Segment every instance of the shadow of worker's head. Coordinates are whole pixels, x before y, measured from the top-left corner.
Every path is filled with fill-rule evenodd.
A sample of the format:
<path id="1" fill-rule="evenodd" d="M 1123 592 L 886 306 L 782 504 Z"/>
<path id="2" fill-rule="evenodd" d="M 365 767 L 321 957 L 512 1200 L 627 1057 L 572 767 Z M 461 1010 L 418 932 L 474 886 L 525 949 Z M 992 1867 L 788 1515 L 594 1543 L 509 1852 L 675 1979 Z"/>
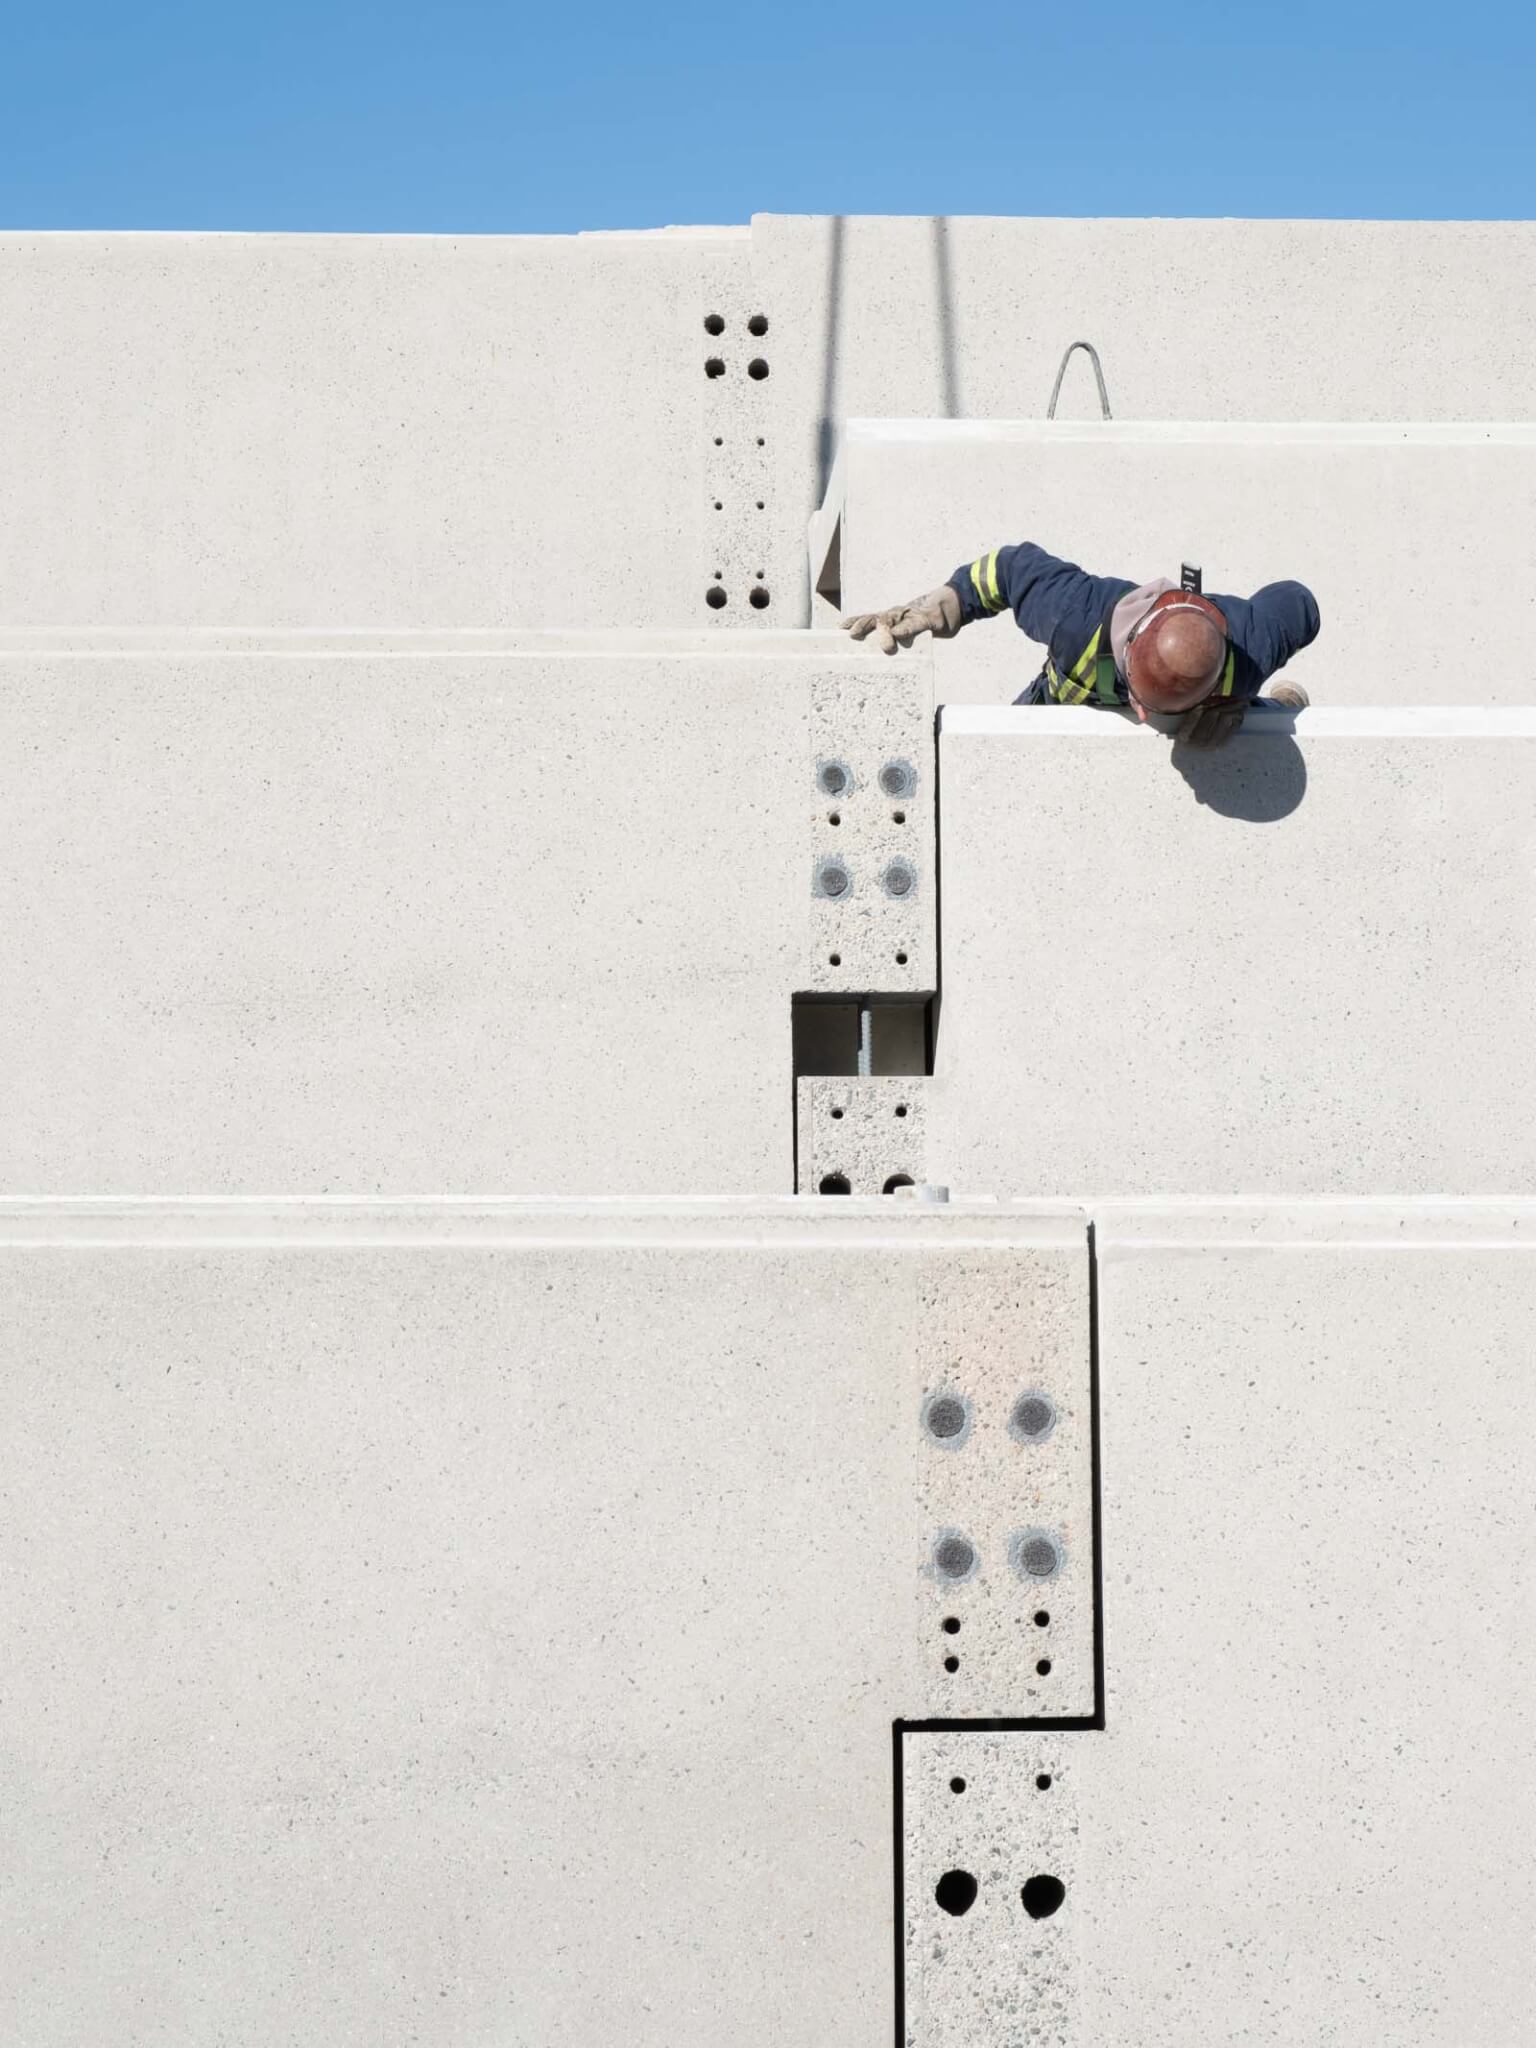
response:
<path id="1" fill-rule="evenodd" d="M 1174 742 L 1171 759 L 1197 800 L 1219 814 L 1256 823 L 1275 822 L 1293 813 L 1303 800 L 1308 782 L 1305 761 L 1294 736 L 1297 713 L 1262 703 L 1251 708 L 1237 737 L 1219 748 L 1198 748 Z"/>

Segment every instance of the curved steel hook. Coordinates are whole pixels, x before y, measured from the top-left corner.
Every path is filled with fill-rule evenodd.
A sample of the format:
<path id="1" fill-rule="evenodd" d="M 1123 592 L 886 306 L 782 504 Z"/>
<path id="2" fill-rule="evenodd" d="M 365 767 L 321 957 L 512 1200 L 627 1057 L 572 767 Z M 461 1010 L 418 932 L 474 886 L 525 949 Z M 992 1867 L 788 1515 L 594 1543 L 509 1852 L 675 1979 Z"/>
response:
<path id="1" fill-rule="evenodd" d="M 1060 391 L 1068 363 L 1075 350 L 1084 350 L 1090 358 L 1097 386 L 1103 420 L 1109 420 L 1112 416 L 1098 351 L 1089 341 L 1079 340 L 1070 344 L 1064 354 L 1053 385 L 1046 417 L 1054 420 Z"/>

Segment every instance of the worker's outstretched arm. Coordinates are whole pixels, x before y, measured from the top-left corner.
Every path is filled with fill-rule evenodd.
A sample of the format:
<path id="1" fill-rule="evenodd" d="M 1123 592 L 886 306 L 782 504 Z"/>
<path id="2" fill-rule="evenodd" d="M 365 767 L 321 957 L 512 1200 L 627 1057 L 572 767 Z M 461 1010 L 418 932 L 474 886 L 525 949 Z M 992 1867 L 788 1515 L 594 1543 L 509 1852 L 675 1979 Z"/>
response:
<path id="1" fill-rule="evenodd" d="M 1252 677 L 1250 687 L 1252 692 L 1316 638 L 1320 628 L 1320 610 L 1312 591 L 1298 581 L 1280 581 L 1257 590 L 1250 599 L 1222 598 L 1219 603 L 1227 614 L 1232 640 L 1246 654 Z"/>
<path id="2" fill-rule="evenodd" d="M 937 638 L 951 637 L 969 622 L 1008 609 L 1028 636 L 1048 646 L 1059 625 L 1069 617 L 1086 619 L 1090 632 L 1114 597 L 1132 586 L 1124 580 L 1093 577 L 1031 543 L 1002 546 L 957 569 L 947 583 L 923 596 L 885 610 L 847 616 L 840 623 L 857 640 L 873 635 L 884 653 L 893 654 L 927 631 Z"/>

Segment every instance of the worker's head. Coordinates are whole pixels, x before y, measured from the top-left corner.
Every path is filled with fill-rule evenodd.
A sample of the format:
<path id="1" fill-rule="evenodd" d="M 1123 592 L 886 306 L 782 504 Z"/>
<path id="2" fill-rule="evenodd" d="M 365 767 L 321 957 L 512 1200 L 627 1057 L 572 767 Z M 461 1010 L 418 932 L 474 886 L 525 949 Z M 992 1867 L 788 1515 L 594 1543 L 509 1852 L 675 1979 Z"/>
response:
<path id="1" fill-rule="evenodd" d="M 1148 713 L 1176 714 L 1191 709 L 1209 697 L 1220 679 L 1227 652 L 1226 621 L 1210 599 L 1177 589 L 1160 594 L 1133 631 L 1125 653 L 1126 676 L 1133 704 L 1143 720 Z"/>

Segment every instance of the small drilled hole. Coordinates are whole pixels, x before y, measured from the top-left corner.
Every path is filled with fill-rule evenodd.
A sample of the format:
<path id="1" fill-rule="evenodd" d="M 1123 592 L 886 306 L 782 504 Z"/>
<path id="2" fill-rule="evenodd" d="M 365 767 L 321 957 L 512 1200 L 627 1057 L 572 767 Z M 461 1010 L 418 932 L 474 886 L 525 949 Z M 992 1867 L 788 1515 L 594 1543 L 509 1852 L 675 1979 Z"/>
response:
<path id="1" fill-rule="evenodd" d="M 760 357 L 751 360 L 747 366 L 749 378 L 759 381 L 767 378 L 769 374 L 769 366 L 766 360 Z"/>
<path id="2" fill-rule="evenodd" d="M 966 1788 L 966 1779 L 956 1776 L 949 1781 L 949 1788 L 953 1794 L 963 1793 Z"/>
<path id="3" fill-rule="evenodd" d="M 845 1112 L 841 1107 L 833 1107 L 830 1112 L 830 1115 L 833 1120 L 839 1120 L 843 1119 Z"/>
<path id="4" fill-rule="evenodd" d="M 761 610 L 767 608 L 770 602 L 770 594 L 767 588 L 757 585 L 749 592 L 749 603 L 754 609 Z"/>
<path id="5" fill-rule="evenodd" d="M 761 511 L 765 509 L 765 501 L 755 501 L 756 510 L 757 509 Z"/>
<path id="6" fill-rule="evenodd" d="M 952 1655 L 944 1658 L 944 1668 L 946 1672 L 952 1674 L 959 1670 L 959 1660 L 957 1656 Z"/>
<path id="7" fill-rule="evenodd" d="M 1041 1676 L 1048 1676 L 1052 1669 L 1051 1659 L 1045 1658 L 1038 1661 L 1036 1667 L 1037 1673 Z"/>
<path id="8" fill-rule="evenodd" d="M 761 447 L 765 446 L 765 437 L 760 436 L 756 438 L 756 445 L 761 448 Z"/>
<path id="9" fill-rule="evenodd" d="M 834 953 L 829 956 L 829 965 L 836 967 L 840 967 L 842 963 L 842 957 L 839 953 Z"/>
<path id="10" fill-rule="evenodd" d="M 841 818 L 840 813 L 834 811 L 828 814 L 828 821 L 831 826 L 836 827 L 840 826 L 841 822 Z"/>
<path id="11" fill-rule="evenodd" d="M 747 330 L 753 337 L 760 337 L 768 333 L 769 323 L 766 315 L 759 313 L 750 317 L 747 323 Z"/>
<path id="12" fill-rule="evenodd" d="M 908 1105 L 902 1103 L 895 1106 L 894 1111 L 894 1115 L 898 1118 L 905 1118 L 908 1114 Z"/>
<path id="13" fill-rule="evenodd" d="M 960 1618 L 953 1616 L 949 1616 L 944 1618 L 941 1624 L 943 1631 L 949 1634 L 954 1634 L 959 1632 L 961 1625 Z"/>
<path id="14" fill-rule="evenodd" d="M 1037 1920 L 1052 1916 L 1064 1902 L 1066 1893 L 1064 1884 L 1054 1876 L 1041 1874 L 1033 1877 L 1022 1886 L 1021 1896 L 1026 1911 L 1032 1919 Z"/>
<path id="15" fill-rule="evenodd" d="M 724 317 L 718 313 L 710 313 L 705 317 L 704 324 L 705 331 L 712 336 L 717 336 L 724 332 L 726 324 Z"/>
<path id="16" fill-rule="evenodd" d="M 894 823 L 903 824 L 906 822 L 906 813 L 901 810 L 897 810 L 892 813 Z"/>
<path id="17" fill-rule="evenodd" d="M 896 964 L 904 966 L 908 963 L 908 954 L 904 951 L 898 951 L 895 956 Z"/>
<path id="18" fill-rule="evenodd" d="M 963 1870 L 955 1869 L 945 1873 L 936 1884 L 934 1895 L 937 1903 L 945 1912 L 957 1917 L 964 1915 L 974 1903 L 978 1892 L 978 1882 L 972 1874 Z"/>
<path id="19" fill-rule="evenodd" d="M 725 373 L 726 366 L 724 360 L 718 357 L 712 357 L 705 360 L 705 373 L 708 378 L 713 379 L 720 377 Z"/>
<path id="20" fill-rule="evenodd" d="M 717 448 L 723 446 L 723 437 L 717 435 L 714 439 L 714 444 Z"/>
<path id="21" fill-rule="evenodd" d="M 1048 1611 L 1040 1610 L 1035 1613 L 1033 1617 L 1034 1624 L 1038 1627 L 1045 1627 L 1049 1625 L 1051 1616 Z"/>
<path id="22" fill-rule="evenodd" d="M 851 1184 L 846 1176 L 834 1173 L 824 1177 L 819 1184 L 818 1192 L 825 1196 L 846 1196 L 851 1194 Z"/>
<path id="23" fill-rule="evenodd" d="M 723 608 L 728 602 L 727 594 L 724 588 L 718 582 L 707 590 L 705 596 L 707 605 L 713 609 Z"/>
<path id="24" fill-rule="evenodd" d="M 1036 1789 L 1043 1792 L 1051 1788 L 1053 1780 L 1050 1774 L 1042 1773 L 1037 1776 L 1035 1780 Z"/>

